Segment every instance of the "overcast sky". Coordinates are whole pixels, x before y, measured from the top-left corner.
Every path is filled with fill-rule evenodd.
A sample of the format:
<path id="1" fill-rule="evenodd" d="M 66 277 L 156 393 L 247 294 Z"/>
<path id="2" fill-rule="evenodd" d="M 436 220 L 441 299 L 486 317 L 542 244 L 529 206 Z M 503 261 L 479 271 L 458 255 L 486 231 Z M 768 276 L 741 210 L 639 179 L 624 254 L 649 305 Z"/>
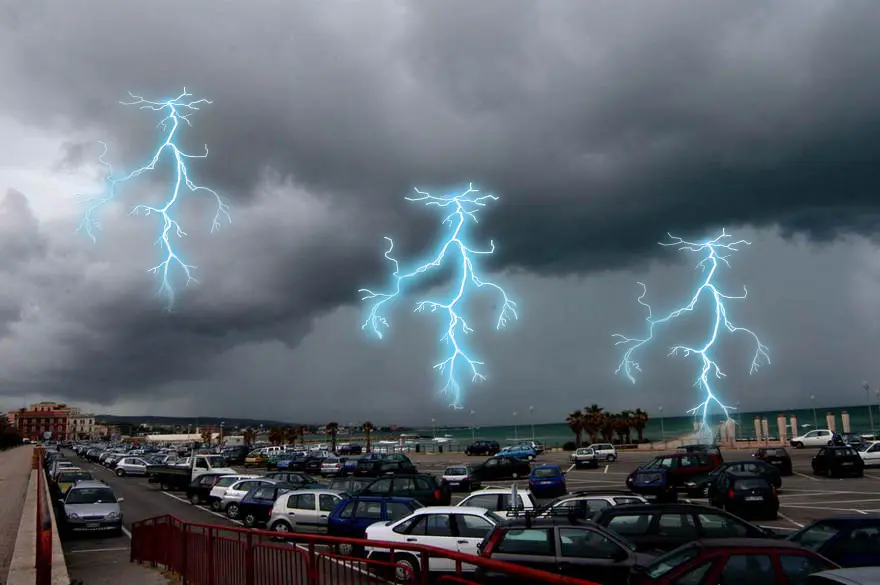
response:
<path id="1" fill-rule="evenodd" d="M 638 356 L 642 369 L 635 385 L 614 371 L 622 355 L 611 333 L 637 336 L 646 330 L 637 281 L 645 282 L 656 315 L 686 301 L 699 277 L 698 256 L 657 245 L 670 233 L 692 239 L 712 238 L 723 228 L 748 241 L 718 276 L 724 292 L 749 296 L 728 304 L 731 320 L 756 332 L 769 349 L 771 363 L 750 376 L 747 338 L 720 345 L 720 397 L 747 410 L 807 405 L 812 392 L 820 405 L 864 402 L 862 379 L 879 385 L 880 255 L 873 240 L 880 215 L 880 38 L 877 0 L 697 3 L 542 0 L 311 2 L 288 0 L 153 2 L 10 0 L 0 10 L 0 406 L 19 407 L 39 398 L 67 400 L 101 412 L 267 417 L 306 422 L 503 423 L 535 406 L 535 420 L 550 422 L 585 404 L 682 412 L 702 399 L 692 384 L 698 361 L 665 357 L 671 345 L 704 340 L 711 314 L 698 311 Z M 439 196 L 469 182 L 500 199 L 483 209 L 468 235 L 475 248 L 495 241 L 497 252 L 476 264 L 486 278 L 503 286 L 519 308 L 519 319 L 496 332 L 491 294 L 471 307 L 469 347 L 485 365 L 486 382 L 465 388 L 464 410 L 450 410 L 436 370 L 443 321 L 438 314 L 410 312 L 418 299 L 446 294 L 450 283 L 437 278 L 391 307 L 386 338 L 378 343 L 360 329 L 367 307 L 357 290 L 392 286 L 383 237 L 392 236 L 403 268 L 418 266 L 443 235 L 440 212 L 406 200 L 416 186 Z M 181 147 L 195 154 L 208 144 L 209 158 L 189 160 L 192 179 L 215 190 L 230 207 L 232 222 L 211 233 L 211 199 L 187 193 L 177 216 L 188 236 L 175 242 L 200 282 L 180 290 L 171 315 L 156 292 L 158 218 L 128 215 L 135 203 L 160 201 L 171 185 L 166 167 L 118 191 L 118 203 L 102 209 L 97 244 L 76 231 L 86 207 L 77 194 L 98 195 L 103 191 L 100 139 L 118 173 L 144 165 L 162 139 L 157 113 L 119 104 L 130 92 L 158 101 L 179 95 L 184 86 L 196 98 L 212 99 L 181 130 Z"/>

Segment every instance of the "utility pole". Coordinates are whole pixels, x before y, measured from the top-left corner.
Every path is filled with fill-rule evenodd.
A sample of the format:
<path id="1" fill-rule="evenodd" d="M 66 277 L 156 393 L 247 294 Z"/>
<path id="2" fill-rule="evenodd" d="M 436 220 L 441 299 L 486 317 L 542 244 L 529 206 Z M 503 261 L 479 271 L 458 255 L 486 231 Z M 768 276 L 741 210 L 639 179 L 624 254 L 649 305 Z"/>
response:
<path id="1" fill-rule="evenodd" d="M 866 398 L 868 409 L 869 418 L 869 422 L 871 430 L 872 438 L 876 438 L 875 426 L 874 425 L 873 412 L 872 403 L 870 395 L 870 386 L 868 382 L 864 381 L 862 386 L 866 393 Z"/>

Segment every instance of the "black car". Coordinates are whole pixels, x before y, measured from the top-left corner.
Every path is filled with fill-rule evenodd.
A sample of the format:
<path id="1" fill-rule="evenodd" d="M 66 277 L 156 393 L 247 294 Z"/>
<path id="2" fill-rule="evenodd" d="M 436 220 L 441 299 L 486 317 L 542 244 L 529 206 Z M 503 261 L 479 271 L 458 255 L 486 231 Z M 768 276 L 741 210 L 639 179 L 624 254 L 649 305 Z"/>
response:
<path id="1" fill-rule="evenodd" d="M 265 474 L 265 478 L 292 485 L 297 489 L 303 489 L 323 487 L 322 483 L 312 476 L 303 472 L 291 471 L 278 471 Z"/>
<path id="2" fill-rule="evenodd" d="M 358 460 L 354 475 L 360 477 L 374 477 L 389 474 L 413 474 L 417 473 L 417 469 L 407 456 L 400 454 L 393 454 L 377 458 L 362 458 Z"/>
<path id="3" fill-rule="evenodd" d="M 842 515 L 816 521 L 788 537 L 789 540 L 814 551 L 822 555 L 844 567 L 880 566 L 880 515 L 876 514 Z"/>
<path id="4" fill-rule="evenodd" d="M 570 521 L 563 518 L 544 519 L 515 519 L 503 521 L 494 527 L 479 546 L 479 553 L 482 557 L 555 573 L 567 577 L 586 580 L 605 585 L 615 585 L 628 582 L 630 573 L 635 566 L 648 563 L 654 557 L 636 551 L 636 547 L 626 539 L 617 534 L 591 522 Z M 490 570 L 477 569 L 477 581 L 481 583 L 503 583 L 507 585 L 533 583 L 533 579 L 518 580 L 510 574 L 496 573 Z"/>
<path id="5" fill-rule="evenodd" d="M 205 473 L 193 480 L 186 489 L 186 495 L 192 504 L 196 505 L 209 502 L 209 494 L 219 478 L 227 474 L 219 473 Z"/>
<path id="6" fill-rule="evenodd" d="M 244 445 L 237 445 L 233 446 L 228 446 L 223 448 L 220 453 L 230 465 L 244 465 L 246 457 L 252 450 L 250 446 Z"/>
<path id="7" fill-rule="evenodd" d="M 810 463 L 814 474 L 830 477 L 849 475 L 862 478 L 864 472 L 864 462 L 856 450 L 847 446 L 828 446 L 821 447 Z"/>
<path id="8" fill-rule="evenodd" d="M 284 483 L 277 483 L 273 484 L 263 484 L 253 487 L 238 504 L 238 516 L 246 527 L 251 528 L 264 525 L 268 522 L 275 500 L 282 494 L 299 489 L 296 485 Z"/>
<path id="9" fill-rule="evenodd" d="M 687 483 L 688 492 L 691 496 L 712 498 L 714 494 L 716 481 L 726 472 L 753 474 L 763 478 L 778 490 L 782 488 L 781 472 L 774 466 L 763 461 L 747 460 L 725 463 L 713 470 L 706 476 L 696 478 Z"/>
<path id="10" fill-rule="evenodd" d="M 501 448 L 497 441 L 491 441 L 479 440 L 481 441 L 476 441 L 470 445 L 465 449 L 465 454 L 469 456 L 491 456 L 500 452 Z"/>
<path id="11" fill-rule="evenodd" d="M 746 518 L 776 520 L 779 508 L 779 501 L 775 487 L 768 482 L 767 478 L 760 475 L 743 472 L 725 471 L 716 478 L 709 501 L 713 505 Z"/>
<path id="12" fill-rule="evenodd" d="M 345 477 L 335 478 L 329 482 L 327 489 L 334 490 L 351 494 L 356 493 L 373 481 L 373 478 L 365 477 L 357 477 L 349 476 Z"/>
<path id="13" fill-rule="evenodd" d="M 753 455 L 754 459 L 770 464 L 777 468 L 782 475 L 791 475 L 793 474 L 791 457 L 785 448 L 781 447 L 762 447 L 757 449 Z"/>
<path id="14" fill-rule="evenodd" d="M 427 506 L 442 506 L 449 505 L 451 501 L 451 494 L 448 488 L 439 483 L 435 477 L 427 474 L 418 474 L 404 475 L 400 474 L 386 477 L 377 478 L 352 495 L 363 496 L 397 497 L 412 498 Z"/>
<path id="15" fill-rule="evenodd" d="M 314 474 L 319 474 L 321 469 L 321 465 L 326 457 L 320 456 L 308 456 L 303 460 L 301 468 L 297 468 L 307 473 Z"/>
<path id="16" fill-rule="evenodd" d="M 851 433 L 845 433 L 840 437 L 844 445 L 850 446 L 858 450 L 865 442 L 860 435 L 855 434 Z"/>
<path id="17" fill-rule="evenodd" d="M 734 515 L 706 505 L 677 503 L 679 504 L 641 504 L 612 506 L 601 511 L 592 518 L 595 522 L 618 533 L 633 542 L 639 551 L 655 554 L 669 551 L 681 545 L 696 539 L 735 538 L 766 538 L 774 535 L 771 531 L 759 528 Z"/>
<path id="18" fill-rule="evenodd" d="M 506 456 L 496 456 L 488 459 L 481 464 L 474 467 L 472 471 L 472 480 L 479 484 L 484 484 L 490 481 L 509 479 L 518 479 L 527 478 L 531 472 L 531 466 L 529 462 L 525 460 Z"/>
<path id="19" fill-rule="evenodd" d="M 362 447 L 359 445 L 341 445 L 337 450 L 337 455 L 341 456 L 345 455 L 348 456 L 357 455 L 361 455 L 363 451 Z"/>

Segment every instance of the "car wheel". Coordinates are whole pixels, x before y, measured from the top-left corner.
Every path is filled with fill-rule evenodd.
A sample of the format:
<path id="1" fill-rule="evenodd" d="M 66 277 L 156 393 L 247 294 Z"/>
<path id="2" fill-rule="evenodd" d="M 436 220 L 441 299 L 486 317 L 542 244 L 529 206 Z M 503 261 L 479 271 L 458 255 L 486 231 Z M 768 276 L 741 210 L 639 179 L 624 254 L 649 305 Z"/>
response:
<path id="1" fill-rule="evenodd" d="M 272 525 L 271 530 L 278 533 L 288 533 L 292 532 L 292 528 L 286 521 L 280 520 Z"/>
<path id="2" fill-rule="evenodd" d="M 798 441 L 799 442 L 795 442 L 791 445 L 797 449 L 800 449 L 804 447 L 803 443 Z"/>
<path id="3" fill-rule="evenodd" d="M 403 583 L 416 583 L 419 579 L 419 566 L 414 557 L 407 555 L 395 560 L 395 572 L 396 582 Z"/>
<path id="4" fill-rule="evenodd" d="M 825 444 L 828 446 L 832 446 L 833 445 L 833 441 L 829 441 Z"/>
<path id="5" fill-rule="evenodd" d="M 827 478 L 833 478 L 834 476 L 832 469 L 830 467 L 826 470 L 825 474 Z"/>
<path id="6" fill-rule="evenodd" d="M 222 504 L 220 500 L 215 500 L 211 502 L 211 506 L 212 510 L 216 511 L 220 511 L 222 507 Z"/>
<path id="7" fill-rule="evenodd" d="M 226 511 L 227 516 L 232 519 L 238 519 L 240 511 L 238 504 L 232 503 L 227 506 Z"/>
<path id="8" fill-rule="evenodd" d="M 119 477 L 124 477 L 125 475 L 125 471 L 122 469 L 117 468 L 115 472 L 115 474 Z"/>
<path id="9" fill-rule="evenodd" d="M 606 459 L 607 462 L 612 463 L 616 460 L 616 456 L 612 454 L 610 455 L 608 455 Z"/>
<path id="10" fill-rule="evenodd" d="M 197 505 L 201 504 L 201 498 L 199 494 L 194 493 L 190 495 L 189 499 L 192 505 Z"/>
<path id="11" fill-rule="evenodd" d="M 245 527 L 252 528 L 256 525 L 256 516 L 252 514 L 248 514 L 243 517 L 242 521 Z"/>

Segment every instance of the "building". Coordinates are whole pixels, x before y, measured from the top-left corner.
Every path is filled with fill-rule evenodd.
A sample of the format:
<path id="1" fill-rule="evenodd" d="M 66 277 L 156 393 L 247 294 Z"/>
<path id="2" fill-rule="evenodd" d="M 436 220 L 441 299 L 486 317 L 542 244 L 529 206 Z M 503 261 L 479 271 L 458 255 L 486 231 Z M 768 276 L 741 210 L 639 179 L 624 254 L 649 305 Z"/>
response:
<path id="1" fill-rule="evenodd" d="M 7 413 L 7 419 L 10 424 L 19 430 L 23 437 L 34 441 L 47 439 L 63 441 L 67 440 L 90 439 L 95 437 L 95 428 L 94 415 L 82 413 L 79 408 L 71 407 L 64 403 L 45 401 Z"/>

